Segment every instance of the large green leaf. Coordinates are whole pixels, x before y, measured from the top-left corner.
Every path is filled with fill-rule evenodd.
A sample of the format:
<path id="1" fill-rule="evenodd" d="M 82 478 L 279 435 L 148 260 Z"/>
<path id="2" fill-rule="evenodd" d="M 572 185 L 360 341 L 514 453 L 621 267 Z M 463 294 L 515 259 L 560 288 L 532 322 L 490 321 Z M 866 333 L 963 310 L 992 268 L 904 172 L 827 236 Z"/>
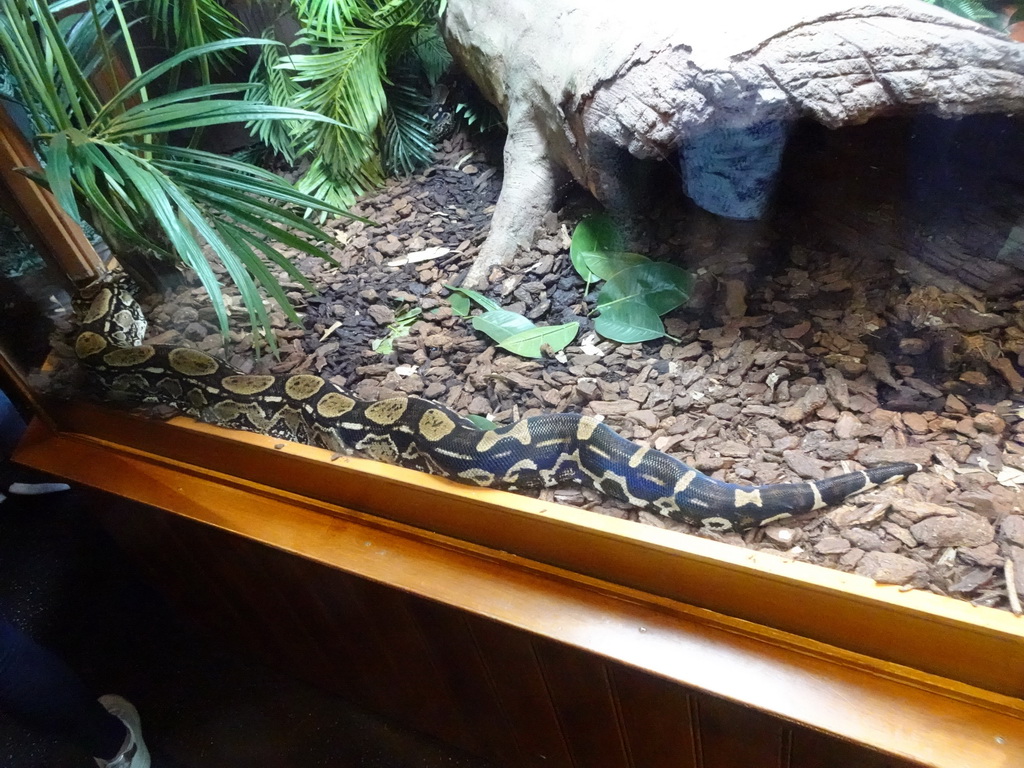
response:
<path id="1" fill-rule="evenodd" d="M 472 422 L 476 427 L 482 430 L 487 431 L 493 430 L 499 428 L 499 425 L 492 421 L 476 414 L 466 414 L 465 418 Z"/>
<path id="2" fill-rule="evenodd" d="M 568 324 L 553 326 L 541 326 L 522 331 L 501 341 L 498 346 L 523 357 L 539 358 L 543 356 L 543 349 L 546 345 L 556 352 L 560 351 L 570 344 L 578 333 L 579 325 L 576 321 Z"/>
<path id="3" fill-rule="evenodd" d="M 636 343 L 656 339 L 664 336 L 664 327 L 659 315 L 647 305 L 637 301 L 621 302 L 610 307 L 595 319 L 594 327 L 596 332 L 605 338 L 622 343 Z"/>
<path id="4" fill-rule="evenodd" d="M 662 315 L 684 304 L 689 297 L 691 282 L 690 274 L 675 265 L 657 262 L 644 263 L 621 271 L 605 284 L 597 301 L 597 307 L 603 313 L 613 306 L 627 302 L 638 302 L 648 307 L 657 315 Z"/>
<path id="5" fill-rule="evenodd" d="M 653 263 L 649 258 L 641 254 L 622 251 L 583 251 L 580 255 L 586 267 L 596 277 L 603 280 L 610 280 L 625 270 L 636 266 Z"/>
<path id="6" fill-rule="evenodd" d="M 479 304 L 484 310 L 489 311 L 500 310 L 501 306 L 497 302 L 474 290 L 445 284 L 444 287 L 454 293 L 459 294 Z"/>
<path id="7" fill-rule="evenodd" d="M 623 242 L 621 235 L 610 218 L 602 213 L 583 218 L 573 232 L 570 248 L 570 258 L 575 268 L 582 278 L 589 283 L 594 281 L 597 276 L 589 269 L 584 259 L 584 254 L 605 251 L 621 251 Z"/>
<path id="8" fill-rule="evenodd" d="M 454 293 L 449 297 L 449 301 L 453 314 L 460 317 L 465 317 L 469 315 L 471 306 L 471 302 L 469 298 L 462 294 L 458 293 Z"/>
<path id="9" fill-rule="evenodd" d="M 507 339 L 525 331 L 529 331 L 536 328 L 534 323 L 522 315 L 511 311 L 499 308 L 491 310 L 472 318 L 472 325 L 475 329 L 484 333 L 500 344 Z"/>
<path id="10" fill-rule="evenodd" d="M 692 281 L 688 272 L 674 265 L 650 261 L 643 256 L 625 253 L 598 253 L 586 255 L 587 264 L 593 263 L 593 270 L 609 276 L 597 300 L 597 308 L 600 314 L 595 321 L 595 330 L 602 336 L 621 343 L 635 343 L 659 338 L 665 334 L 660 316 L 682 305 L 688 299 Z"/>

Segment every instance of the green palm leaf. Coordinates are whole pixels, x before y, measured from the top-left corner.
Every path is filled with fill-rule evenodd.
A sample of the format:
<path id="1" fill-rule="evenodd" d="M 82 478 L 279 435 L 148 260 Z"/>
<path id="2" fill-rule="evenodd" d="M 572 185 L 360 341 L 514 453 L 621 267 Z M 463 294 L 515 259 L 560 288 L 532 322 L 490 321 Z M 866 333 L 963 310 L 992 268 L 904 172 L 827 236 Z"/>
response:
<path id="1" fill-rule="evenodd" d="M 0 39 L 5 60 L 18 83 L 26 101 L 25 105 L 38 125 L 63 129 L 90 119 L 100 105 L 99 98 L 59 31 L 56 21 L 45 6 L 36 0 L 0 0 Z"/>
<path id="2" fill-rule="evenodd" d="M 215 0 L 145 0 L 144 9 L 150 20 L 152 32 L 156 40 L 169 50 L 180 50 L 200 46 L 209 42 L 226 40 L 237 37 L 242 25 L 235 16 Z M 237 51 L 229 48 L 212 54 L 207 60 L 225 65 L 237 57 Z"/>
<path id="3" fill-rule="evenodd" d="M 47 168 L 39 178 L 49 186 L 62 206 L 85 217 L 108 241 L 127 267 L 140 251 L 151 257 L 180 261 L 192 269 L 210 296 L 222 332 L 227 333 L 228 319 L 214 262 L 219 262 L 240 293 L 253 328 L 274 343 L 262 294 L 276 300 L 294 321 L 296 316 L 269 266 L 283 269 L 294 279 L 301 280 L 298 270 L 270 245 L 278 241 L 307 254 L 329 259 L 321 244 L 331 242 L 329 236 L 300 215 L 303 208 L 344 216 L 344 208 L 312 198 L 268 171 L 202 151 L 160 144 L 154 137 L 173 131 L 229 122 L 263 121 L 339 125 L 329 117 L 286 106 L 267 105 L 248 98 L 218 98 L 247 92 L 248 83 L 206 84 L 149 99 L 145 88 L 184 63 L 249 45 L 272 46 L 274 41 L 248 38 L 214 40 L 181 52 L 131 79 L 110 99 L 102 103 L 86 76 L 87 69 L 110 66 L 110 40 L 94 35 L 90 41 L 84 17 L 68 17 L 59 23 L 42 0 L 0 0 L 0 50 L 24 92 Z M 96 1 L 95 7 L 108 9 L 89 23 L 104 23 L 116 17 L 115 34 L 130 34 L 117 0 Z"/>
<path id="4" fill-rule="evenodd" d="M 1005 16 L 988 8 L 981 0 L 925 0 L 923 1 L 968 19 L 1001 31 L 1005 30 L 1007 22 Z"/>
<path id="5" fill-rule="evenodd" d="M 108 140 L 126 138 L 149 133 L 168 133 L 173 131 L 227 123 L 244 122 L 255 119 L 268 120 L 296 120 L 300 119 L 326 121 L 330 119 L 319 115 L 312 115 L 306 111 L 293 108 L 254 104 L 246 100 L 217 100 L 209 99 L 204 101 L 179 103 L 173 102 L 150 108 L 142 106 L 126 112 L 110 121 L 104 128 L 101 135 Z"/>
<path id="6" fill-rule="evenodd" d="M 450 68 L 452 64 L 452 57 L 445 44 L 436 25 L 431 25 L 418 28 L 411 39 L 410 51 L 417 60 L 428 82 L 433 87 Z"/>
<path id="7" fill-rule="evenodd" d="M 67 136 L 63 133 L 57 133 L 45 148 L 44 152 L 46 160 L 46 180 L 58 203 L 76 219 L 81 218 L 71 184 L 71 161 Z"/>
<path id="8" fill-rule="evenodd" d="M 311 33 L 323 38 L 328 44 L 336 41 L 335 36 L 341 37 L 339 31 L 355 24 L 358 20 L 371 16 L 375 9 L 363 0 L 292 0 L 297 15 Z"/>
<path id="9" fill-rule="evenodd" d="M 276 106 L 295 105 L 300 88 L 281 65 L 286 48 L 282 46 L 265 46 L 260 51 L 259 57 L 250 77 L 250 85 L 247 97 L 251 100 Z M 301 145 L 301 137 L 309 132 L 308 123 L 257 120 L 249 122 L 246 126 L 258 140 L 280 154 L 287 162 L 292 163 L 309 148 Z M 273 31 L 269 29 L 264 32 L 264 38 L 272 39 Z"/>
<path id="10" fill-rule="evenodd" d="M 174 55 L 131 80 L 100 110 L 95 119 L 100 122 L 111 117 L 111 115 L 125 108 L 129 100 L 138 95 L 150 84 L 173 70 L 184 62 L 228 49 L 248 45 L 261 46 L 279 44 L 274 41 L 260 38 L 232 38 L 234 39 L 216 41 L 182 51 Z"/>
<path id="11" fill-rule="evenodd" d="M 410 174 L 427 165 L 433 160 L 434 147 L 431 137 L 431 122 L 426 116 L 430 101 L 417 90 L 411 77 L 407 77 L 406 82 L 397 83 L 388 88 L 388 107 L 385 114 L 382 153 L 385 166 L 391 173 Z"/>
<path id="12" fill-rule="evenodd" d="M 423 163 L 433 151 L 423 144 L 425 122 L 413 116 L 408 97 L 403 104 L 388 106 L 394 92 L 388 77 L 396 77 L 394 67 L 425 28 L 435 24 L 437 0 L 391 0 L 382 5 L 366 0 L 304 0 L 295 5 L 304 26 L 301 42 L 311 47 L 312 53 L 283 57 L 281 65 L 299 88 L 295 93 L 295 105 L 334 118 L 340 125 L 311 125 L 303 141 L 316 148 L 316 155 L 299 186 L 306 192 L 338 204 L 350 204 L 353 197 L 382 183 L 381 154 L 385 167 L 406 171 Z"/>

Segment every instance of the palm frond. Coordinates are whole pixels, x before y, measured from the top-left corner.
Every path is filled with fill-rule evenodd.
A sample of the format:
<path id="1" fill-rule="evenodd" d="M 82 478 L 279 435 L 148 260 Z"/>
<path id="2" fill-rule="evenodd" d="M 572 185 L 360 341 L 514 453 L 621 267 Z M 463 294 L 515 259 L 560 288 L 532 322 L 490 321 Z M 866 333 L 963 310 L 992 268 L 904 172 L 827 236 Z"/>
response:
<path id="1" fill-rule="evenodd" d="M 354 190 L 363 186 L 355 178 L 377 153 L 374 135 L 386 105 L 382 76 L 384 57 L 383 34 L 362 30 L 351 36 L 348 46 L 321 53 L 289 57 L 288 63 L 293 69 L 295 82 L 306 87 L 299 91 L 295 103 L 302 108 L 329 116 L 339 124 L 329 127 L 322 125 L 310 126 L 309 142 L 317 148 L 317 157 L 326 175 L 332 177 L 336 186 L 351 186 Z M 374 186 L 381 178 L 374 174 Z"/>
<path id="2" fill-rule="evenodd" d="M 253 101 L 279 106 L 287 106 L 296 103 L 299 87 L 281 65 L 287 50 L 284 46 L 266 46 L 260 50 L 259 57 L 250 77 L 250 85 L 247 97 Z M 247 127 L 253 136 L 279 154 L 289 163 L 293 163 L 302 152 L 301 138 L 309 132 L 308 123 L 264 120 L 248 122 Z M 264 38 L 272 39 L 272 30 L 264 30 Z"/>
<path id="3" fill-rule="evenodd" d="M 435 0 L 388 0 L 382 3 L 375 0 L 294 0 L 295 11 L 307 32 L 323 40 L 329 45 L 344 42 L 346 29 L 357 27 L 391 27 L 414 20 L 418 23 L 430 23 L 437 18 L 439 3 Z"/>
<path id="4" fill-rule="evenodd" d="M 433 161 L 434 146 L 431 136 L 432 123 L 426 115 L 429 108 L 429 100 L 416 87 L 416 82 L 412 74 L 404 70 L 404 78 L 396 77 L 396 83 L 387 88 L 388 106 L 384 120 L 383 138 L 381 146 L 384 165 L 388 172 L 409 175 Z"/>
<path id="5" fill-rule="evenodd" d="M 98 71 L 100 65 L 106 62 L 104 54 L 104 46 L 113 46 L 118 44 L 121 37 L 120 31 L 111 28 L 114 12 L 111 3 L 106 0 L 99 0 L 93 4 L 92 13 L 71 11 L 58 17 L 58 27 L 67 44 L 68 51 L 76 62 L 80 63 L 83 73 L 89 78 Z M 104 41 L 99 36 L 99 30 L 105 30 Z M 51 7 L 52 12 L 57 13 L 56 7 Z"/>
<path id="6" fill-rule="evenodd" d="M 926 2 L 965 18 L 1001 31 L 1005 30 L 1007 23 L 1005 16 L 989 8 L 980 0 L 923 0 Z"/>
<path id="7" fill-rule="evenodd" d="M 143 9 L 149 18 L 152 33 L 155 40 L 168 50 L 179 51 L 212 42 L 237 37 L 242 28 L 240 21 L 217 0 L 144 0 Z M 237 49 L 223 49 L 201 59 L 200 63 L 212 62 L 218 65 L 225 65 L 237 59 Z"/>
<path id="8" fill-rule="evenodd" d="M 342 30 L 372 16 L 376 9 L 365 0 L 292 0 L 296 14 L 309 33 L 322 39 L 328 44 L 337 42 L 336 38 L 342 36 Z"/>
<path id="9" fill-rule="evenodd" d="M 356 169 L 344 177 L 335 176 L 327 167 L 322 155 L 317 155 L 312 161 L 308 169 L 296 183 L 296 189 L 321 201 L 326 205 L 336 206 L 340 208 L 347 208 L 360 196 L 382 184 L 385 177 L 379 163 L 379 155 L 370 155 L 364 165 Z"/>
<path id="10" fill-rule="evenodd" d="M 410 50 L 417 60 L 428 82 L 431 86 L 435 85 L 452 66 L 452 57 L 445 44 L 436 25 L 430 25 L 419 28 L 412 36 Z"/>
<path id="11" fill-rule="evenodd" d="M 44 122 L 42 115 L 46 115 L 51 125 L 59 129 L 90 120 L 100 106 L 100 100 L 79 62 L 75 58 L 49 9 L 37 0 L 0 0 L 0 43 L 7 64 L 18 83 L 34 120 Z"/>
<path id="12" fill-rule="evenodd" d="M 146 99 L 145 87 L 186 62 L 243 45 L 271 45 L 272 41 L 242 38 L 212 41 L 181 52 L 126 82 L 118 93 L 104 103 L 92 88 L 75 53 L 92 61 L 98 54 L 88 45 L 69 46 L 60 35 L 57 21 L 43 0 L 0 0 L 0 50 L 33 107 L 31 114 L 46 166 L 41 178 L 68 211 L 81 213 L 108 241 L 115 253 L 126 248 L 191 266 L 209 295 L 224 334 L 228 323 L 214 262 L 219 262 L 240 293 L 253 328 L 274 344 L 262 295 L 278 300 L 289 317 L 296 317 L 269 266 L 284 268 L 294 278 L 296 271 L 282 255 L 270 256 L 270 242 L 282 242 L 302 252 L 329 259 L 323 244 L 331 241 L 328 235 L 300 215 L 304 208 L 336 215 L 346 215 L 343 208 L 308 196 L 268 171 L 205 152 L 157 143 L 153 137 L 171 131 L 229 122 L 297 120 L 307 124 L 329 123 L 331 118 L 289 107 L 218 97 L 245 93 L 249 83 L 206 84 Z M 121 35 L 130 34 L 117 0 L 111 0 Z M 64 29 L 82 29 L 77 19 L 64 23 Z M 101 56 L 110 49 L 97 44 Z"/>
<path id="13" fill-rule="evenodd" d="M 430 150 L 422 144 L 420 134 L 426 120 L 420 121 L 405 107 L 389 108 L 389 73 L 425 25 L 433 25 L 437 6 L 436 0 L 391 0 L 382 5 L 371 0 L 307 0 L 297 5 L 304 28 L 300 40 L 312 49 L 312 53 L 286 57 L 281 62 L 299 88 L 294 94 L 296 106 L 332 117 L 340 125 L 312 125 L 303 140 L 316 149 L 316 156 L 299 186 L 337 203 L 380 184 L 382 174 L 380 155 L 385 154 L 384 166 L 406 170 L 416 167 Z"/>
<path id="14" fill-rule="evenodd" d="M 146 87 L 155 81 L 171 72 L 184 62 L 214 54 L 222 50 L 249 45 L 259 46 L 278 45 L 275 41 L 258 38 L 235 38 L 226 40 L 215 41 L 181 51 L 135 77 L 123 86 L 99 111 L 96 117 L 97 121 L 107 120 L 124 109 L 133 97 L 144 94 Z"/>

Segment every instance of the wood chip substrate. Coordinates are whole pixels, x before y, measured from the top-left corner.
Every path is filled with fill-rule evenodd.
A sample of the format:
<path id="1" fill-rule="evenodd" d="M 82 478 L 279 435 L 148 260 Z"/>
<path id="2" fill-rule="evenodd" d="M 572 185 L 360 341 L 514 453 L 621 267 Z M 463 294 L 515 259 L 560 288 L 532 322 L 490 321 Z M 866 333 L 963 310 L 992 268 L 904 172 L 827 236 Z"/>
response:
<path id="1" fill-rule="evenodd" d="M 666 317 L 667 339 L 625 346 L 601 339 L 591 330 L 595 291 L 587 295 L 568 258 L 571 229 L 596 204 L 572 196 L 509 268 L 492 272 L 489 297 L 543 325 L 579 321 L 581 333 L 565 351 L 541 360 L 522 359 L 498 349 L 450 309 L 448 284 L 457 284 L 486 235 L 501 179 L 499 169 L 461 135 L 447 141 L 434 166 L 365 198 L 353 210 L 375 224 L 339 219 L 326 224 L 342 246 L 332 250 L 337 265 L 302 257 L 295 260 L 319 289 L 313 296 L 294 283 L 286 287 L 304 319 L 304 328 L 289 327 L 280 311 L 274 315 L 281 355 L 254 357 L 251 335 L 235 331 L 225 352 L 202 288 L 186 284 L 148 302 L 152 336 L 165 343 L 190 343 L 225 356 L 243 372 L 317 372 L 369 401 L 405 392 L 504 424 L 540 413 L 576 411 L 601 417 L 628 438 L 676 455 L 706 473 L 733 482 L 756 484 L 816 478 L 886 462 L 915 461 L 928 467 L 907 481 L 867 492 L 836 508 L 746 533 L 719 536 L 602 499 L 591 491 L 572 487 L 543 492 L 546 498 L 615 516 L 862 574 L 886 583 L 926 589 L 983 605 L 1012 608 L 1008 590 L 1024 593 L 1024 422 L 1021 418 L 1024 356 L 1024 301 L 985 301 L 969 295 L 913 286 L 872 248 L 838 248 L 816 237 L 791 237 L 777 264 L 745 286 L 724 286 L 725 311 L 683 309 Z M 697 226 L 678 189 L 654 207 L 647 236 L 650 257 L 685 263 L 691 256 L 728 257 L 712 229 Z M 422 313 L 386 355 L 372 349 L 404 312 L 418 308 Z M 232 313 L 241 328 L 246 315 L 233 300 Z"/>

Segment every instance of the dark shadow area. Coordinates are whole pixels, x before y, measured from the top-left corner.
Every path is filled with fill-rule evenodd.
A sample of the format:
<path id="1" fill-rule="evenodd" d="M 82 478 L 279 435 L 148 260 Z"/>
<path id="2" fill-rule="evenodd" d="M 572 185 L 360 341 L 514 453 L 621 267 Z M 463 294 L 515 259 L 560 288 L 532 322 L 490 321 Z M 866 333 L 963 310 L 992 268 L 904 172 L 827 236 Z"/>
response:
<path id="1" fill-rule="evenodd" d="M 121 500 L 81 489 L 39 496 L 9 496 L 0 506 L 0 603 L 9 619 L 66 660 L 98 695 L 115 692 L 131 700 L 141 713 L 144 734 L 156 768 L 283 766 L 336 766 L 358 768 L 484 768 L 484 762 L 459 753 L 431 739 L 398 726 L 337 697 L 231 653 L 227 644 L 209 637 L 174 612 L 161 596 L 146 584 L 88 512 L 97 505 L 122 504 Z M 92 760 L 73 745 L 26 729 L 0 713 L 0 764 L 12 768 L 62 768 L 94 765 Z M 11 482 L 49 479 L 9 463 L 0 463 L 0 489 L 6 491 Z"/>

